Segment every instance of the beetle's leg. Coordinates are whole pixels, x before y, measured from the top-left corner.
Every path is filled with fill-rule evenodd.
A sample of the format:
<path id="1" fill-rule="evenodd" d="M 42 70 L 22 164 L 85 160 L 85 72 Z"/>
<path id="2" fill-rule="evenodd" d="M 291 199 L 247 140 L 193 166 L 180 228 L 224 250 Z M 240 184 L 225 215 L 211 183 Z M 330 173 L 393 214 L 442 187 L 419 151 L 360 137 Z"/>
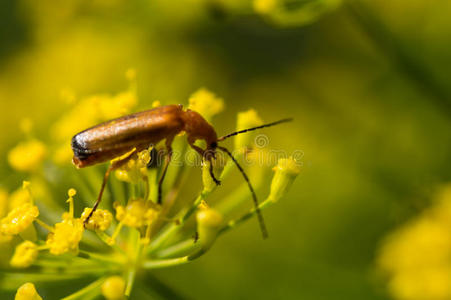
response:
<path id="1" fill-rule="evenodd" d="M 210 163 L 209 170 L 211 176 L 216 185 L 220 185 L 221 183 L 221 181 L 216 178 L 214 173 L 213 170 L 213 164 L 212 157 L 211 155 L 206 159 L 208 159 Z"/>
<path id="2" fill-rule="evenodd" d="M 195 140 L 193 139 L 188 138 L 188 142 L 191 148 L 192 148 L 201 155 L 201 156 L 203 160 L 207 159 L 210 163 L 210 169 L 209 167 L 210 174 L 212 178 L 216 185 L 220 185 L 221 183 L 215 176 L 213 170 L 213 165 L 212 158 L 214 157 L 214 153 L 212 153 L 208 150 L 206 151 L 199 147 L 194 144 Z"/>
<path id="3" fill-rule="evenodd" d="M 84 221 L 84 225 L 86 226 L 93 214 L 96 210 L 100 203 L 102 199 L 103 193 L 105 189 L 110 173 L 115 170 L 119 168 L 129 161 L 137 151 L 136 148 L 135 150 L 129 153 L 129 155 L 124 158 L 117 161 L 112 162 L 110 166 L 108 168 L 104 176 L 104 177 L 98 197 L 91 211 L 88 216 Z"/>
<path id="4" fill-rule="evenodd" d="M 167 154 L 165 162 L 165 165 L 163 169 L 163 172 L 159 180 L 158 185 L 158 199 L 157 203 L 160 204 L 162 204 L 162 186 L 168 167 L 172 157 L 172 149 L 171 145 L 172 143 L 172 139 L 166 139 L 166 148 L 168 153 Z"/>

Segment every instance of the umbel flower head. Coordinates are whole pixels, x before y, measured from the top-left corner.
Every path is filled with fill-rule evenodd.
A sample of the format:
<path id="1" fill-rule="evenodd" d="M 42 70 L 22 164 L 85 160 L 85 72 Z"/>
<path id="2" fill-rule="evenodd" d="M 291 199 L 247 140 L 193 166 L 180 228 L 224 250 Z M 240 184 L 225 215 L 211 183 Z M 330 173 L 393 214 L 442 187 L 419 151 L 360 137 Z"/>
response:
<path id="1" fill-rule="evenodd" d="M 451 287 L 450 283 L 451 271 L 451 185 L 447 185 L 441 189 L 432 206 L 407 223 L 388 235 L 381 247 L 377 262 L 379 268 L 386 277 L 388 290 L 394 299 L 405 300 L 421 300 L 425 299 L 444 300 L 451 299 Z"/>
<path id="2" fill-rule="evenodd" d="M 207 253 L 221 235 L 257 214 L 256 208 L 248 209 L 246 205 L 253 202 L 246 181 L 241 182 L 232 193 L 225 191 L 211 180 L 210 162 L 203 162 L 203 166 L 194 166 L 176 157 L 165 181 L 162 205 L 158 203 L 158 182 L 162 172 L 162 164 L 158 162 L 160 150 L 165 145 L 156 145 L 135 155 L 111 177 L 101 205 L 88 219 L 104 174 L 104 166 L 88 168 L 82 171 L 76 170 L 63 150 L 62 138 L 81 130 L 68 121 L 85 109 L 85 102 L 98 105 L 93 111 L 85 112 L 93 124 L 128 112 L 136 101 L 134 91 L 134 72 L 128 71 L 127 78 L 132 81 L 129 91 L 113 96 L 88 97 L 72 104 L 72 109 L 53 126 L 54 142 L 46 147 L 49 151 L 54 168 L 30 168 L 31 183 L 25 182 L 22 189 L 10 194 L 3 192 L 4 203 L 16 203 L 5 207 L 0 223 L 0 233 L 14 250 L 9 258 L 9 264 L 2 272 L 6 275 L 0 286 L 7 281 L 7 287 L 17 289 L 16 299 L 41 299 L 32 282 L 40 289 L 40 285 L 53 280 L 68 280 L 97 277 L 89 285 L 60 296 L 75 299 L 93 298 L 102 294 L 106 299 L 122 299 L 131 295 L 135 281 L 154 269 L 178 265 L 190 262 Z M 278 161 L 269 197 L 259 203 L 259 209 L 262 210 L 277 202 L 286 192 L 299 172 L 299 163 L 286 156 Z M 189 106 L 210 120 L 223 109 L 224 102 L 207 89 L 200 89 L 189 98 Z M 271 169 L 274 165 L 262 164 L 244 164 L 245 156 L 254 151 L 253 141 L 248 137 L 237 142 L 242 148 L 232 152 L 234 159 L 242 162 L 243 168 L 251 174 L 267 174 L 262 169 Z M 71 181 L 60 181 L 78 189 L 68 188 L 67 197 L 52 192 L 53 184 L 42 179 L 55 177 L 55 173 L 35 178 L 36 170 L 43 172 L 64 172 Z M 234 162 L 219 155 L 213 162 L 213 171 L 220 180 L 227 181 L 232 172 L 237 172 Z M 182 136 L 174 138 L 173 147 L 183 159 L 193 154 Z M 242 129 L 243 124 L 260 125 L 261 120 L 255 110 L 240 115 L 238 129 Z M 199 185 L 199 194 L 186 196 L 179 193 L 183 184 Z M 189 170 L 196 167 L 201 168 L 203 174 L 197 178 L 187 176 Z M 266 181 L 250 176 L 254 188 L 258 189 Z M 213 193 L 226 195 L 212 205 L 208 200 Z M 11 164 L 18 171 L 24 171 L 20 164 Z M 37 160 L 43 164 L 41 155 Z M 67 204 L 62 208 L 65 198 Z"/>

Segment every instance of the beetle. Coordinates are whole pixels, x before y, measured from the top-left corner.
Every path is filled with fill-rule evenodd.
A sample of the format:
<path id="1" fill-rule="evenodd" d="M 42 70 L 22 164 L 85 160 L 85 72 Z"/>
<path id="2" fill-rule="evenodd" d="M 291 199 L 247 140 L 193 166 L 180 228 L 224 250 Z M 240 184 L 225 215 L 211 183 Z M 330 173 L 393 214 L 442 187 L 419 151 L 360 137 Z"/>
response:
<path id="1" fill-rule="evenodd" d="M 85 220 L 85 225 L 100 203 L 106 183 L 111 172 L 123 165 L 137 153 L 164 140 L 167 152 L 165 163 L 158 185 L 158 204 L 162 203 L 162 184 L 172 157 L 172 149 L 171 145 L 176 135 L 185 132 L 187 136 L 188 144 L 206 160 L 210 161 L 210 174 L 217 185 L 221 182 L 214 176 L 212 160 L 215 158 L 217 149 L 224 151 L 234 162 L 242 174 L 250 189 L 263 236 L 267 237 L 267 233 L 262 215 L 259 208 L 257 198 L 249 179 L 243 169 L 228 149 L 217 144 L 232 136 L 254 130 L 271 126 L 290 121 L 292 119 L 284 119 L 271 123 L 235 132 L 218 138 L 215 129 L 198 113 L 189 109 L 184 110 L 182 105 L 168 105 L 132 114 L 108 121 L 87 129 L 77 134 L 72 138 L 71 145 L 74 154 L 73 163 L 78 168 L 83 168 L 115 159 L 106 171 L 98 197 L 89 215 Z M 206 144 L 205 150 L 194 144 L 198 140 L 204 140 Z M 118 160 L 116 158 L 125 156 Z"/>

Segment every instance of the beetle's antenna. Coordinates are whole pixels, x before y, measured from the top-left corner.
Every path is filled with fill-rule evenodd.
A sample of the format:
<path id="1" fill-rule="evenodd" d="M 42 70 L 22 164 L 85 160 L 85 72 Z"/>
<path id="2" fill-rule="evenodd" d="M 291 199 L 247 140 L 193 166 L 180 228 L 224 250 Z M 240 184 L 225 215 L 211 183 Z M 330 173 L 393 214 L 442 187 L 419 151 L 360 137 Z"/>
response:
<path id="1" fill-rule="evenodd" d="M 248 132 L 263 128 L 274 126 L 283 123 L 290 122 L 294 119 L 290 118 L 286 118 L 278 121 L 262 125 L 255 127 L 242 130 L 231 133 L 221 137 L 216 140 L 218 141 L 222 141 L 230 137 L 235 136 L 239 134 Z"/>
<path id="2" fill-rule="evenodd" d="M 262 233 L 263 239 L 266 239 L 268 236 L 267 230 L 265 224 L 262 213 L 261 212 L 256 194 L 247 175 L 246 174 L 243 169 L 228 149 L 224 147 L 218 146 L 218 148 L 227 153 L 227 154 L 232 160 L 236 165 L 239 170 L 242 174 L 244 178 L 247 183 L 252 195 L 254 204 L 254 208 L 256 213 L 257 214 L 260 227 Z"/>

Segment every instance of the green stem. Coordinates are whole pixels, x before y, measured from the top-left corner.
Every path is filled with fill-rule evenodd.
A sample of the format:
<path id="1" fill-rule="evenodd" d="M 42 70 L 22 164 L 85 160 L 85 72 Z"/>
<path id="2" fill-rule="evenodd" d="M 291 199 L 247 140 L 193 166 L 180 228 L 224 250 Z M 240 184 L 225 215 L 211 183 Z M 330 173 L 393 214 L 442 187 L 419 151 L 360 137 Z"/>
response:
<path id="1" fill-rule="evenodd" d="M 67 300 L 82 299 L 82 297 L 94 290 L 100 287 L 105 280 L 106 278 L 104 277 L 102 277 L 88 285 L 76 292 L 62 299 L 63 300 Z"/>
<path id="2" fill-rule="evenodd" d="M 191 238 L 164 249 L 163 249 L 157 253 L 156 254 L 157 257 L 161 258 L 165 258 L 183 255 L 185 255 L 188 253 L 194 253 L 198 251 L 201 246 L 200 242 L 196 242 Z"/>
<path id="3" fill-rule="evenodd" d="M 241 224 L 249 219 L 255 215 L 256 215 L 256 209 L 252 208 L 250 211 L 241 217 L 235 220 L 233 220 L 229 222 L 220 230 L 219 234 L 225 233 L 227 231 Z M 259 209 L 262 210 L 266 208 L 275 203 L 272 199 L 268 197 L 268 198 L 259 205 Z"/>
<path id="4" fill-rule="evenodd" d="M 98 254 L 83 250 L 79 250 L 79 257 L 87 259 L 91 259 L 96 260 L 100 262 L 105 262 L 116 265 L 121 265 L 125 262 L 124 261 L 123 257 L 118 257 L 117 255 L 113 255 L 109 256 Z"/>
<path id="5" fill-rule="evenodd" d="M 127 284 L 125 292 L 125 296 L 130 297 L 130 295 L 132 290 L 136 275 L 136 267 L 131 267 L 133 268 L 130 268 L 127 274 Z"/>
<path id="6" fill-rule="evenodd" d="M 179 265 L 184 264 L 190 261 L 189 257 L 188 256 L 184 256 L 184 257 L 169 259 L 155 260 L 151 260 L 145 261 L 141 266 L 145 269 L 151 269 L 164 268 Z"/>

